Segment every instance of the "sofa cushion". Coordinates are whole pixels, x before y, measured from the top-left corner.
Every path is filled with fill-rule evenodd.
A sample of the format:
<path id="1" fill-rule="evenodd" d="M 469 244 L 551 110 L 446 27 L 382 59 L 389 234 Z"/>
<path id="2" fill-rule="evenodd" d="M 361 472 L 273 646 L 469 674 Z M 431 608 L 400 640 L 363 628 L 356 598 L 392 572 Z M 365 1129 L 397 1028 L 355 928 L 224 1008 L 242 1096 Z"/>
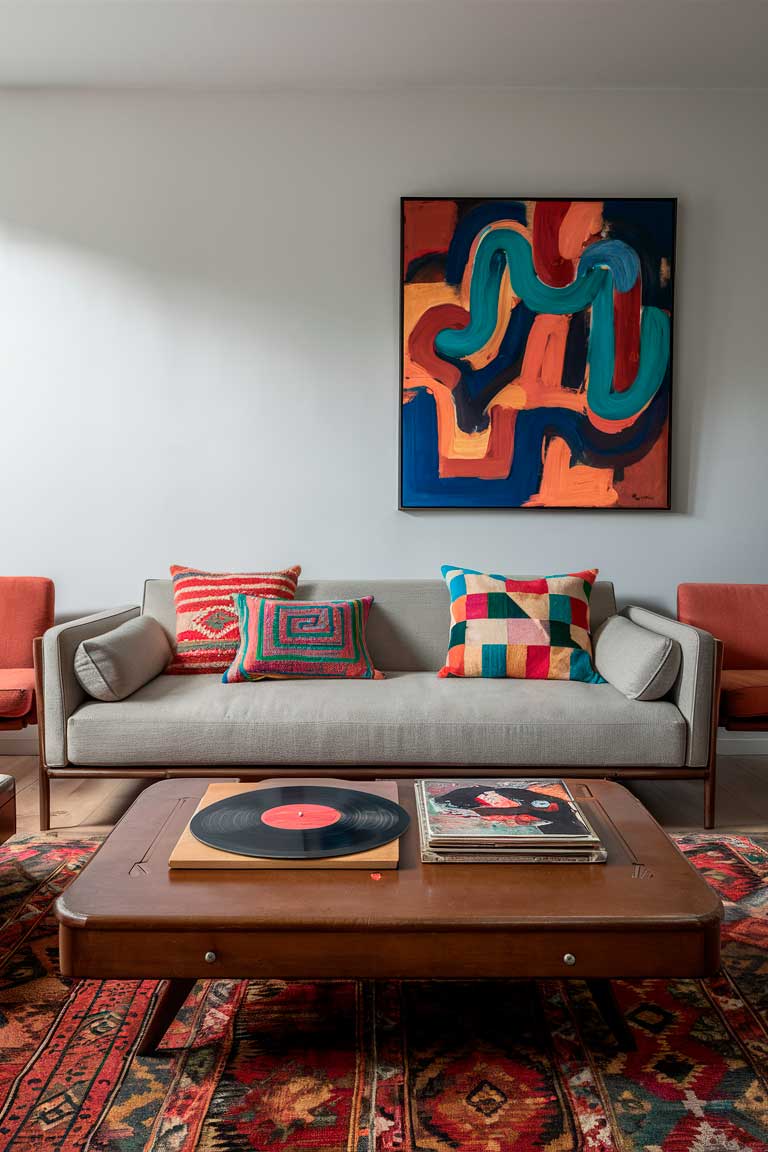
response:
<path id="1" fill-rule="evenodd" d="M 26 716 L 32 710 L 34 699 L 34 670 L 30 668 L 0 668 L 0 718 L 14 719 Z"/>
<path id="2" fill-rule="evenodd" d="M 677 677 L 681 661 L 681 646 L 673 639 L 645 629 L 621 616 L 614 616 L 605 621 L 596 632 L 593 642 L 593 656 L 595 667 L 602 676 L 631 699 L 650 701 L 661 699 L 670 691 Z"/>
<path id="3" fill-rule="evenodd" d="M 82 641 L 75 652 L 74 667 L 78 681 L 90 696 L 100 701 L 113 702 L 123 700 L 163 671 L 173 655 L 165 633 L 159 623 L 151 617 L 135 617 L 106 633 Z"/>
<path id="4" fill-rule="evenodd" d="M 768 669 L 759 670 L 751 669 L 730 669 L 723 671 L 721 681 L 723 712 L 729 717 L 745 719 L 768 716 Z"/>
<path id="5" fill-rule="evenodd" d="M 120 704 L 85 702 L 68 720 L 68 751 L 71 762 L 81 765 L 224 765 L 401 764 L 575 767 L 623 766 L 681 766 L 686 756 L 686 728 L 682 715 L 671 702 L 633 702 L 609 684 L 590 685 L 577 682 L 436 678 L 434 672 L 394 673 L 384 680 L 264 681 L 258 684 L 222 684 L 218 676 L 158 677 Z"/>

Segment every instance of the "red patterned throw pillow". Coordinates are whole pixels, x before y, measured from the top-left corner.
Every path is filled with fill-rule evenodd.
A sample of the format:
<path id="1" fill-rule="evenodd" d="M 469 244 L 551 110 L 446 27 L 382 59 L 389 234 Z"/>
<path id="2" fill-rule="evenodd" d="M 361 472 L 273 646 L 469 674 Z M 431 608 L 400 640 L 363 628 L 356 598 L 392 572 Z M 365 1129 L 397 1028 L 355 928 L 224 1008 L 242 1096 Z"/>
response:
<path id="1" fill-rule="evenodd" d="M 294 599 L 301 568 L 296 566 L 281 571 L 243 574 L 214 573 L 178 566 L 171 566 L 176 617 L 177 651 L 167 671 L 171 674 L 224 673 L 235 657 L 240 639 L 238 616 L 234 601 L 235 595 L 246 594 L 290 600 Z"/>
<path id="2" fill-rule="evenodd" d="M 374 668 L 366 642 L 365 628 L 373 600 L 372 596 L 346 601 L 283 601 L 240 595 L 234 598 L 240 623 L 240 644 L 234 661 L 223 677 L 225 683 L 264 679 L 315 678 L 383 679 L 383 674 Z"/>

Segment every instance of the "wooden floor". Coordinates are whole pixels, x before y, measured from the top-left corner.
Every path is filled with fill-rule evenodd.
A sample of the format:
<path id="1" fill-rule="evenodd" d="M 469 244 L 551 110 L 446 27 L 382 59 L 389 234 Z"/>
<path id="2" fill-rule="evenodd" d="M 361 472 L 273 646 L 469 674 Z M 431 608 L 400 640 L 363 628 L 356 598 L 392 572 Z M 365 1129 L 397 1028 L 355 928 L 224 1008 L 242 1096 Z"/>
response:
<path id="1" fill-rule="evenodd" d="M 142 782 L 101 779 L 75 779 L 52 781 L 52 830 L 105 831 L 110 829 L 146 784 Z M 722 829 L 768 833 L 768 757 L 755 756 L 723 757 L 718 762 L 717 828 Z M 632 789 L 659 821 L 670 830 L 701 830 L 703 818 L 703 784 L 698 781 L 670 781 L 633 782 Z M 0 756 L 0 772 L 15 776 L 17 789 L 17 826 L 19 832 L 36 832 L 39 828 L 37 777 L 37 758 L 32 756 Z"/>

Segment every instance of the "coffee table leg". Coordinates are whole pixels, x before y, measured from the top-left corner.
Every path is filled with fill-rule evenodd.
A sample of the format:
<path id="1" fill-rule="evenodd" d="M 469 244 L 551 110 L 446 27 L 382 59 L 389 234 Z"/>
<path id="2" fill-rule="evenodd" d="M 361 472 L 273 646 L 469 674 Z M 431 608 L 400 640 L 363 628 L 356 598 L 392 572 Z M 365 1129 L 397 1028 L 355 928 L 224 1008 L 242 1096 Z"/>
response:
<path id="1" fill-rule="evenodd" d="M 170 979 L 165 984 L 159 995 L 153 1012 L 137 1050 L 138 1056 L 150 1056 L 155 1054 L 159 1043 L 197 981 L 191 979 Z"/>
<path id="2" fill-rule="evenodd" d="M 610 980 L 604 979 L 592 979 L 586 981 L 594 1001 L 605 1022 L 611 1030 L 618 1045 L 622 1051 L 633 1051 L 637 1048 L 631 1031 L 626 1022 L 614 995 Z"/>

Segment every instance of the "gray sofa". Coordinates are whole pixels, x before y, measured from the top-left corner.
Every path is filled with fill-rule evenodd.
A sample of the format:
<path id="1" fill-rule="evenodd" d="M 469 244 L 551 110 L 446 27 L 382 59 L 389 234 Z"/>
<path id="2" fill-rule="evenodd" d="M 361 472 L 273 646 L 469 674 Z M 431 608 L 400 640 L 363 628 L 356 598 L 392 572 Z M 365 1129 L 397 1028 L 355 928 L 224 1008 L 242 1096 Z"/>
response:
<path id="1" fill-rule="evenodd" d="M 647 632 L 672 638 L 680 648 L 680 669 L 673 687 L 661 701 L 632 700 L 611 683 L 595 685 L 572 682 L 436 678 L 447 648 L 449 599 L 442 580 L 320 580 L 299 585 L 300 599 L 339 599 L 372 594 L 375 598 L 367 633 L 374 664 L 386 673 L 386 680 L 278 681 L 224 685 L 218 675 L 157 676 L 127 698 L 113 703 L 89 699 L 74 674 L 74 655 L 82 640 L 106 633 L 140 613 L 155 617 L 175 644 L 175 614 L 170 580 L 147 580 L 142 603 L 54 626 L 36 647 L 41 700 L 41 809 L 43 826 L 48 826 L 50 778 L 69 776 L 159 777 L 219 774 L 246 777 L 316 773 L 359 776 L 486 772 L 558 774 L 577 776 L 700 778 L 706 781 L 706 822 L 710 827 L 714 813 L 713 693 L 718 661 L 717 641 L 705 633 L 637 606 L 624 609 L 622 615 Z M 599 581 L 593 589 L 591 612 L 593 631 L 616 612 L 613 585 Z M 635 656 L 630 643 L 625 656 L 630 665 Z"/>

